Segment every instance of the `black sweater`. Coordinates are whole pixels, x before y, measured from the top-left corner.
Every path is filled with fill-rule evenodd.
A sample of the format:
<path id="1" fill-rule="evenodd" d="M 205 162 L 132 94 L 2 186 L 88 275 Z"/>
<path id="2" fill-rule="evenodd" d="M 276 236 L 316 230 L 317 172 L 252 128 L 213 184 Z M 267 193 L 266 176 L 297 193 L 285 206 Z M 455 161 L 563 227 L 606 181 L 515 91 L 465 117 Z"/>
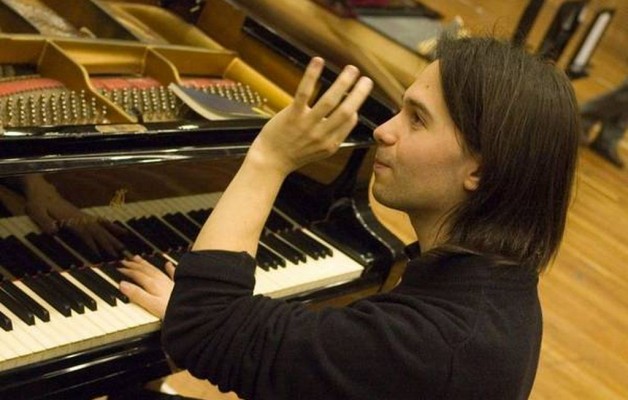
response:
<path id="1" fill-rule="evenodd" d="M 534 380 L 539 355 L 542 329 L 541 312 L 537 294 L 537 275 L 520 267 L 497 266 L 481 256 L 451 255 L 434 261 L 421 256 L 410 261 L 402 281 L 392 292 L 372 296 L 345 307 L 312 311 L 303 305 L 253 295 L 255 262 L 248 254 L 219 251 L 188 252 L 181 260 L 175 275 L 175 288 L 168 306 L 162 330 L 165 349 L 178 366 L 188 369 L 195 377 L 208 379 L 225 391 L 233 390 L 245 399 L 488 399 L 524 399 L 528 397 Z"/>

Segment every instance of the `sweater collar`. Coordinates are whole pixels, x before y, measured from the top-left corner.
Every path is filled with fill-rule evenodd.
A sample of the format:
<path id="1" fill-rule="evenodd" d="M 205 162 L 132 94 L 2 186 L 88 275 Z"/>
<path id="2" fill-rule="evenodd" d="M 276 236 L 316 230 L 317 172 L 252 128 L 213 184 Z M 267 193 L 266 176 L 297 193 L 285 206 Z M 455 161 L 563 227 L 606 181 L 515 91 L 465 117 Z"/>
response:
<path id="1" fill-rule="evenodd" d="M 499 281 L 503 283 L 508 282 L 517 286 L 537 285 L 538 275 L 534 272 L 518 265 L 498 265 L 488 257 L 481 255 L 466 253 L 447 253 L 436 256 L 428 254 L 421 255 L 419 243 L 413 243 L 405 248 L 406 255 L 410 258 L 402 280 L 402 284 L 436 282 L 462 283 L 466 284 L 477 283 L 491 284 Z"/>
<path id="2" fill-rule="evenodd" d="M 416 241 L 404 247 L 404 251 L 406 255 L 409 260 L 412 260 L 421 256 L 421 251 L 420 242 Z"/>

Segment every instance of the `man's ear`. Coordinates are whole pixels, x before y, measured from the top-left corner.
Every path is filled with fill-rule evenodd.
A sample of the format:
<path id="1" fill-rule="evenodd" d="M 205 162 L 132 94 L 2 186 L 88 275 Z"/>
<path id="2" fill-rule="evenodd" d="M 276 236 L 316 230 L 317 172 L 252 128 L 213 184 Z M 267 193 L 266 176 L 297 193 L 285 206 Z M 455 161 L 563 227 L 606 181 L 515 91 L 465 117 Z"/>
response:
<path id="1" fill-rule="evenodd" d="M 476 191 L 479 185 L 481 178 L 481 168 L 479 162 L 474 159 L 469 167 L 469 171 L 466 175 L 465 179 L 463 183 L 463 186 L 466 191 Z"/>

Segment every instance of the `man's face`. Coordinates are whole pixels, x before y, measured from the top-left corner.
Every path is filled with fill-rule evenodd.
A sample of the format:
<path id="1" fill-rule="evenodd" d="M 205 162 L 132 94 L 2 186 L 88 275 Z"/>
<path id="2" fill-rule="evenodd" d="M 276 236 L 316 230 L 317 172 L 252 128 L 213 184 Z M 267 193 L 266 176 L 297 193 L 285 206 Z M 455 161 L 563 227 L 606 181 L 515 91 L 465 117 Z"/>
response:
<path id="1" fill-rule="evenodd" d="M 464 151 L 444 99 L 440 81 L 439 62 L 434 62 L 425 68 L 406 92 L 404 96 L 402 109 L 398 114 L 375 130 L 374 135 L 378 145 L 374 166 L 373 196 L 382 204 L 408 213 L 410 217 L 437 218 L 465 199 L 469 190 L 475 190 L 479 179 L 475 173 L 479 164 L 476 159 Z"/>

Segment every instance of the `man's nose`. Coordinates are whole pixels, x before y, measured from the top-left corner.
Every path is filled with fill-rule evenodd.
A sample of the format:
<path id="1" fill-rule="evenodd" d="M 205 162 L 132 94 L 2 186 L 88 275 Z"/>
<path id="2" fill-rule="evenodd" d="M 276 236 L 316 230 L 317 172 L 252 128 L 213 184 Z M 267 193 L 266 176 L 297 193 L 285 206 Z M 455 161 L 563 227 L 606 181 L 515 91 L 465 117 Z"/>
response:
<path id="1" fill-rule="evenodd" d="M 395 116 L 377 127 L 373 132 L 373 136 L 378 145 L 390 145 L 396 142 L 396 138 L 394 126 L 396 125 L 395 121 L 397 117 Z"/>

